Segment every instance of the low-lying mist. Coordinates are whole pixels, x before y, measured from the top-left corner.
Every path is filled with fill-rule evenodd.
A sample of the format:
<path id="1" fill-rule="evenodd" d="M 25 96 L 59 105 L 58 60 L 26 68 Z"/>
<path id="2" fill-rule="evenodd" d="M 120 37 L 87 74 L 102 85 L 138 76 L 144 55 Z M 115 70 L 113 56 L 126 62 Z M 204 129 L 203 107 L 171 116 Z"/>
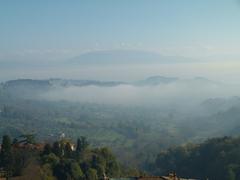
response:
<path id="1" fill-rule="evenodd" d="M 227 98 L 240 95 L 240 85 L 231 85 L 209 81 L 209 80 L 201 78 L 196 78 L 189 80 L 180 80 L 175 82 L 167 83 L 161 83 L 157 85 L 146 85 L 124 84 L 119 85 L 111 87 L 105 87 L 97 86 L 93 85 L 80 87 L 76 86 L 63 87 L 55 89 L 43 94 L 42 97 L 47 100 L 59 101 L 60 100 L 77 102 L 88 103 L 108 104 L 134 106 L 154 106 L 165 107 L 169 106 L 183 108 L 188 108 L 194 105 L 199 104 L 205 100 L 211 98 Z"/>

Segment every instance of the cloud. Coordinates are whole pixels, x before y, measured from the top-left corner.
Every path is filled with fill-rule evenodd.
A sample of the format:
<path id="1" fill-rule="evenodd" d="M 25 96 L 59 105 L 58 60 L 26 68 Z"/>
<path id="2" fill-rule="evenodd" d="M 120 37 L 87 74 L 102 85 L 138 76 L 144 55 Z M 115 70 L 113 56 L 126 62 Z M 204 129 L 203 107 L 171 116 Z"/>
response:
<path id="1" fill-rule="evenodd" d="M 45 99 L 57 101 L 62 100 L 78 102 L 89 103 L 110 104 L 142 106 L 162 106 L 166 107 L 171 106 L 180 106 L 189 107 L 193 104 L 197 104 L 209 98 L 228 97 L 240 95 L 240 86 L 236 85 L 232 85 L 218 84 L 206 82 L 202 82 L 202 80 L 187 80 L 179 82 L 167 84 L 163 84 L 156 86 L 141 86 L 125 85 L 121 85 L 114 87 L 99 87 L 95 86 L 79 87 L 71 87 L 56 89 L 47 93 L 41 96 Z"/>

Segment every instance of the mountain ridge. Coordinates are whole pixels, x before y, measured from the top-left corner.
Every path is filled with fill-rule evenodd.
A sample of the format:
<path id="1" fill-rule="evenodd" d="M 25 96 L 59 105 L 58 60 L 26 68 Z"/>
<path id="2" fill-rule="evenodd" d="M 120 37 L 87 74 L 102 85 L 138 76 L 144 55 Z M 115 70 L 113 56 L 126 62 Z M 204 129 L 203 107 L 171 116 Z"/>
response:
<path id="1" fill-rule="evenodd" d="M 170 77 L 158 75 L 154 75 L 156 76 L 151 76 L 146 78 L 142 80 L 132 82 L 120 81 L 102 81 L 98 80 L 78 79 L 80 80 L 74 79 L 63 79 L 59 78 L 41 79 L 18 79 L 6 81 L 1 83 L 1 86 L 7 87 L 18 86 L 40 86 L 38 85 L 47 86 L 63 86 L 61 87 L 78 86 L 80 87 L 85 86 L 91 86 L 91 85 L 95 86 L 112 87 L 122 85 L 143 86 L 151 86 L 163 84 L 168 84 L 178 82 L 194 81 L 198 81 L 210 83 L 217 83 L 215 82 L 205 78 L 199 77 L 197 77 L 189 79 L 183 79 L 175 77 Z"/>
<path id="2" fill-rule="evenodd" d="M 147 51 L 133 50 L 104 50 L 100 51 L 94 51 L 88 52 L 67 60 L 68 63 L 79 64 L 83 64 L 87 65 L 94 64 L 99 65 L 104 64 L 102 65 L 111 64 L 144 64 L 151 63 L 156 64 L 154 63 L 162 64 L 181 63 L 194 62 L 194 60 L 190 58 L 178 56 L 167 56 L 159 54 L 159 53 Z"/>

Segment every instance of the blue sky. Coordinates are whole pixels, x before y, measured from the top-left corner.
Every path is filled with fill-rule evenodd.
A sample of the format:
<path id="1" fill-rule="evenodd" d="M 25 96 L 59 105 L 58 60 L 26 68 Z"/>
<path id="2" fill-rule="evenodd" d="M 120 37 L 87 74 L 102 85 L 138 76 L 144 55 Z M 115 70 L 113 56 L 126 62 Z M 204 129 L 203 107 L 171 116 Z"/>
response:
<path id="1" fill-rule="evenodd" d="M 173 55 L 194 56 L 199 57 L 225 54 L 230 55 L 238 54 L 240 45 L 240 3 L 236 0 L 72 0 L 68 1 L 62 0 L 0 0 L 0 59 L 24 56 L 28 56 L 32 57 L 42 55 L 51 57 L 68 56 L 74 56 L 86 51 L 108 49 L 135 49 L 155 51 L 165 54 Z"/>

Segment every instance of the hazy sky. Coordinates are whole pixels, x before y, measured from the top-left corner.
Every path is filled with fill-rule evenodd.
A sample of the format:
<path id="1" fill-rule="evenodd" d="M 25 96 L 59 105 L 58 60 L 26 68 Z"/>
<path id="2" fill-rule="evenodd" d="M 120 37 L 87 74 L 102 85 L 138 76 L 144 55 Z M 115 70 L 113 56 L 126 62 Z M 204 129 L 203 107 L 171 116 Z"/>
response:
<path id="1" fill-rule="evenodd" d="M 172 55 L 179 55 L 195 57 L 214 56 L 227 55 L 232 56 L 239 55 L 240 49 L 240 3 L 236 0 L 73 0 L 69 1 L 63 0 L 0 0 L 0 60 L 12 59 L 14 60 L 23 58 L 36 59 L 40 57 L 55 59 L 74 56 L 86 51 L 109 49 L 137 49 L 155 51 L 165 54 Z"/>
<path id="2" fill-rule="evenodd" d="M 214 80 L 238 82 L 240 63 L 240 0 L 0 0 L 0 81 L 22 78 L 68 78 L 81 79 L 124 80 L 128 81 L 141 79 L 154 75 L 185 77 L 203 76 Z M 86 67 L 79 66 L 75 67 L 60 65 L 59 60 L 67 60 L 86 52 L 96 51 L 97 50 L 137 50 L 155 52 L 165 55 L 190 57 L 198 63 L 182 64 L 132 66 L 126 65 L 121 67 L 117 65 L 104 67 L 92 66 Z"/>

